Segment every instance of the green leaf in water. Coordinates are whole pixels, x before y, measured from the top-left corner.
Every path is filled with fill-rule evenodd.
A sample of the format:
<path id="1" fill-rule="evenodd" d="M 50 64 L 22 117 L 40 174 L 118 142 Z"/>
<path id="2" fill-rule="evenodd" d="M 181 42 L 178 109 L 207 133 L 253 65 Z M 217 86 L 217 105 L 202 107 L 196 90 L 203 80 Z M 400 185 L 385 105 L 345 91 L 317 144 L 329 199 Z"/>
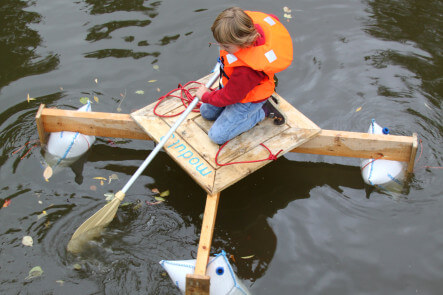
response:
<path id="1" fill-rule="evenodd" d="M 160 197 L 166 197 L 170 195 L 170 191 L 168 190 L 165 191 L 160 194 Z"/>
<path id="2" fill-rule="evenodd" d="M 163 202 L 164 201 L 166 200 L 162 197 L 157 196 L 156 195 L 155 200 Z"/>
<path id="3" fill-rule="evenodd" d="M 81 97 L 80 99 L 80 103 L 85 104 L 87 104 L 89 100 L 89 98 L 87 97 Z"/>
<path id="4" fill-rule="evenodd" d="M 29 272 L 29 275 L 24 279 L 31 279 L 41 276 L 43 273 L 43 271 L 41 267 L 40 266 L 36 266 L 32 268 Z"/>

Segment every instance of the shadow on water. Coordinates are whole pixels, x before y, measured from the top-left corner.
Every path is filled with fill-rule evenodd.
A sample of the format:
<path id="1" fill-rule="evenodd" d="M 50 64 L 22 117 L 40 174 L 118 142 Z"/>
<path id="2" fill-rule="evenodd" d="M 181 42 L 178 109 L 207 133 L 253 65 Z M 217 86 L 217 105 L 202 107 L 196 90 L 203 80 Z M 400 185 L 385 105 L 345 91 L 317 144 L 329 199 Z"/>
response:
<path id="1" fill-rule="evenodd" d="M 55 54 L 49 54 L 43 57 L 37 53 L 37 47 L 41 46 L 43 41 L 38 32 L 30 28 L 31 24 L 41 23 L 42 17 L 37 12 L 26 11 L 34 2 L 6 0 L 0 2 L 0 18 L 1 22 L 0 31 L 0 59 L 8 62 L 1 63 L 0 70 L 0 89 L 12 82 L 18 79 L 28 76 L 46 73 L 55 69 L 59 64 L 59 57 Z"/>

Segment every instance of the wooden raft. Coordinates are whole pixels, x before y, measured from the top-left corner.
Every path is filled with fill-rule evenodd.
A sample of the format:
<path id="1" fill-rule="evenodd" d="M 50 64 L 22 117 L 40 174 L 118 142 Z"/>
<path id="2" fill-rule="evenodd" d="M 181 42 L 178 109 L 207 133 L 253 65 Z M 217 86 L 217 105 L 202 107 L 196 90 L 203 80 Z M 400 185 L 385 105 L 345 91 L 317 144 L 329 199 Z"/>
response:
<path id="1" fill-rule="evenodd" d="M 219 145 L 212 142 L 208 136 L 208 132 L 213 122 L 204 119 L 199 112 L 192 112 L 167 142 L 163 149 L 210 195 L 218 193 L 267 164 L 272 160 L 250 163 L 245 163 L 222 166 L 217 165 L 215 161 L 216 155 L 219 150 Z M 268 150 L 260 144 L 264 144 L 275 155 L 281 150 L 278 157 L 283 155 L 302 144 L 308 141 L 319 133 L 321 129 L 277 94 L 273 94 L 279 101 L 279 105 L 287 117 L 286 123 L 279 126 L 273 124 L 273 119 L 265 119 L 250 130 L 232 139 L 221 151 L 218 156 L 218 163 L 222 164 L 236 162 L 254 161 L 268 158 L 269 154 Z M 131 116 L 147 134 L 157 142 L 168 132 L 179 116 L 167 117 L 162 117 L 153 113 L 156 102 L 130 114 Z M 172 96 L 165 99 L 156 109 L 156 114 L 169 116 L 181 113 L 185 107 L 180 99 Z M 209 75 L 198 81 L 204 84 L 209 80 Z M 174 94 L 179 96 L 179 91 Z"/>

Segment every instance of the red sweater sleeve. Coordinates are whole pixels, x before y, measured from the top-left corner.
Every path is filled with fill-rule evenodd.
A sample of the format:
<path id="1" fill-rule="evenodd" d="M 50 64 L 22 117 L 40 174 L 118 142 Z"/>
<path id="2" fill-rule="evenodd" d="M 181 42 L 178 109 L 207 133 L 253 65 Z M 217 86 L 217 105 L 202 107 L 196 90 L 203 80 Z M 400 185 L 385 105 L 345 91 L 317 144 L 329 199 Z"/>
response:
<path id="1" fill-rule="evenodd" d="M 218 107 L 222 107 L 240 102 L 249 92 L 265 78 L 265 73 L 257 71 L 245 66 L 240 67 L 235 67 L 227 84 L 221 89 L 211 92 L 206 92 L 202 98 L 202 102 L 211 104 Z"/>

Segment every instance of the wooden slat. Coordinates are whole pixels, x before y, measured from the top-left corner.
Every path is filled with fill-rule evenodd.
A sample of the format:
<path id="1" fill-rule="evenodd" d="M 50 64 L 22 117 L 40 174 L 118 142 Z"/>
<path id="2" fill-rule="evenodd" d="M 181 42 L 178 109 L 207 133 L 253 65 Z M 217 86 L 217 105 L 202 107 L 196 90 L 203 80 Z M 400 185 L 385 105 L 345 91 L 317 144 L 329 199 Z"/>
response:
<path id="1" fill-rule="evenodd" d="M 413 145 L 417 145 L 417 139 L 412 136 L 382 135 L 377 135 L 365 133 L 331 130 L 321 130 L 319 135 L 291 151 L 297 153 L 320 154 L 324 155 L 363 158 L 376 158 L 383 153 L 384 159 L 397 161 L 410 162 L 413 148 Z M 77 131 L 88 135 L 123 138 L 152 140 L 137 123 L 131 118 L 129 114 L 121 114 L 98 112 L 83 112 L 64 110 L 43 108 L 41 111 L 39 124 L 43 125 L 44 132 L 73 131 Z"/>
<path id="2" fill-rule="evenodd" d="M 40 141 L 41 146 L 43 146 L 47 143 L 48 137 L 49 134 L 45 131 L 44 125 L 42 117 L 42 113 L 44 109 L 45 105 L 43 104 L 41 104 L 39 108 L 35 117 L 36 119 L 36 123 Z"/>
<path id="3" fill-rule="evenodd" d="M 45 132 L 73 131 L 82 133 L 86 135 L 90 135 L 106 137 L 124 138 L 150 140 L 151 139 L 128 114 L 109 113 L 99 112 L 82 112 L 78 111 L 44 108 L 41 112 L 41 116 L 40 116 Z"/>
<path id="4" fill-rule="evenodd" d="M 220 192 L 212 195 L 208 194 L 207 196 L 202 226 L 199 243 L 196 264 L 194 274 L 199 275 L 206 275 L 206 269 L 208 261 L 215 224 L 216 217 L 220 196 Z"/>
<path id="5" fill-rule="evenodd" d="M 414 137 L 403 136 L 385 135 L 329 130 L 321 130 L 320 134 L 316 137 L 302 145 L 292 150 L 292 152 L 301 153 L 318 154 L 336 156 L 363 158 L 382 158 L 386 160 L 391 160 L 409 162 L 411 154 L 411 149 L 414 141 Z"/>
<path id="6" fill-rule="evenodd" d="M 172 137 L 167 141 L 163 148 L 187 173 L 209 193 L 211 194 L 215 176 L 215 171 L 213 167 L 201 157 L 199 157 L 199 153 L 181 137 L 178 133 L 174 133 Z M 161 139 L 171 128 L 162 118 L 154 116 L 133 116 L 134 120 L 155 140 L 159 142 Z"/>
<path id="7" fill-rule="evenodd" d="M 414 166 L 415 162 L 415 159 L 418 147 L 418 142 L 417 133 L 413 133 L 413 143 L 411 148 L 410 159 L 408 163 L 407 170 L 410 173 L 414 172 L 413 171 Z"/>
<path id="8" fill-rule="evenodd" d="M 186 287 L 185 294 L 188 295 L 209 295 L 210 289 L 210 278 L 209 276 L 205 276 L 193 274 L 187 274 L 186 277 Z"/>

